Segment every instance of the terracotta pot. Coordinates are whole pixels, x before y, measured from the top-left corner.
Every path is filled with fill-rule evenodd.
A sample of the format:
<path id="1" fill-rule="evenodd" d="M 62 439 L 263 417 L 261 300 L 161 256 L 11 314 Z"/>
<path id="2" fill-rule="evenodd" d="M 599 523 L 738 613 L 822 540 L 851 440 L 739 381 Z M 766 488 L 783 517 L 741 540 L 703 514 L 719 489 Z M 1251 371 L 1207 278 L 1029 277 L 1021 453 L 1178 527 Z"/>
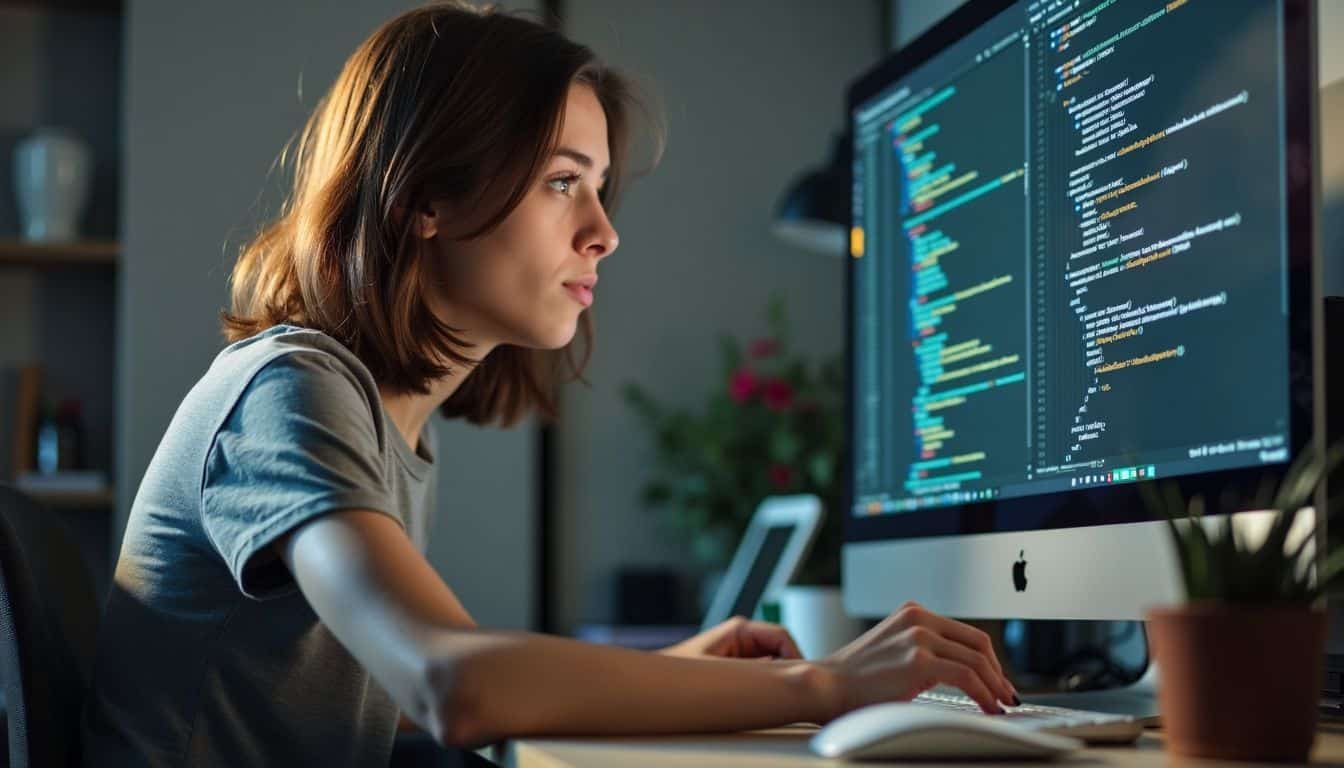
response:
<path id="1" fill-rule="evenodd" d="M 1240 606 L 1217 603 L 1193 603 L 1150 610 L 1147 615 L 1150 646 L 1159 669 L 1159 706 L 1168 749 L 1179 755 L 1206 758 L 1306 763 L 1313 743 L 1318 712 L 1326 627 L 1324 612 L 1304 606 Z"/>

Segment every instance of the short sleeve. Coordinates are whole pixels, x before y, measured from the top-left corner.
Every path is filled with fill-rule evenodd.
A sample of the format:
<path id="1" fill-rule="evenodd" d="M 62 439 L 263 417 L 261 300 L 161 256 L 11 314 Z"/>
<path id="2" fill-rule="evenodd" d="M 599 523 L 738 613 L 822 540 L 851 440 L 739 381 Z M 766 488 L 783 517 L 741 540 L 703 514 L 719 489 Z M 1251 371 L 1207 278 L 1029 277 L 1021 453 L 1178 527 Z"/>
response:
<path id="1" fill-rule="evenodd" d="M 360 508 L 385 512 L 399 521 L 382 457 L 374 408 L 381 408 L 342 362 L 322 352 L 289 352 L 268 362 L 253 376 L 216 433 L 205 460 L 201 497 L 202 523 L 207 536 L 225 562 L 243 594 L 258 600 L 289 594 L 296 588 L 289 570 L 268 546 L 300 524 L 331 511 Z"/>

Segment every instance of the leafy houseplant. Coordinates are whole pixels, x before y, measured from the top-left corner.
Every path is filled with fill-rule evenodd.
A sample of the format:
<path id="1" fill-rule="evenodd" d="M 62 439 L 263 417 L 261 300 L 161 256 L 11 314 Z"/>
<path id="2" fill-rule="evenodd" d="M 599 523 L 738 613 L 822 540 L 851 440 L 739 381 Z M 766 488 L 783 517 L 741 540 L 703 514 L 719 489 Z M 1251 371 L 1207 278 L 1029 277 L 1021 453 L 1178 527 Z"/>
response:
<path id="1" fill-rule="evenodd" d="M 1185 604 L 1150 609 L 1147 625 L 1160 673 L 1159 702 L 1170 750 L 1181 755 L 1227 759 L 1306 762 L 1314 738 L 1325 636 L 1325 617 L 1317 599 L 1344 586 L 1344 549 L 1332 551 L 1316 536 L 1317 527 L 1305 532 L 1295 525 L 1314 522 L 1301 514 L 1326 475 L 1344 458 L 1344 446 L 1333 447 L 1326 457 L 1308 447 L 1289 468 L 1277 490 L 1266 481 L 1249 505 L 1224 504 L 1223 512 L 1245 509 L 1272 510 L 1271 522 L 1261 542 L 1252 542 L 1243 529 L 1230 521 L 1209 531 L 1199 521 L 1207 506 L 1200 495 L 1186 501 L 1174 483 L 1143 487 L 1149 504 L 1167 517 L 1187 597 Z M 1316 547 L 1328 556 L 1317 559 Z"/>
<path id="2" fill-rule="evenodd" d="M 707 571 L 724 567 L 760 501 L 769 495 L 811 493 L 820 497 L 828 513 L 798 580 L 823 584 L 839 584 L 840 494 L 838 463 L 843 437 L 843 376 L 839 359 L 830 359 L 815 368 L 790 352 L 788 328 L 782 300 L 775 296 L 766 309 L 769 336 L 750 343 L 745 354 L 738 340 L 726 334 L 720 337 L 721 378 L 700 412 L 666 407 L 633 382 L 625 387 L 625 400 L 653 435 L 657 461 L 654 476 L 641 493 L 647 507 L 665 510 L 674 526 L 689 539 L 693 553 Z"/>

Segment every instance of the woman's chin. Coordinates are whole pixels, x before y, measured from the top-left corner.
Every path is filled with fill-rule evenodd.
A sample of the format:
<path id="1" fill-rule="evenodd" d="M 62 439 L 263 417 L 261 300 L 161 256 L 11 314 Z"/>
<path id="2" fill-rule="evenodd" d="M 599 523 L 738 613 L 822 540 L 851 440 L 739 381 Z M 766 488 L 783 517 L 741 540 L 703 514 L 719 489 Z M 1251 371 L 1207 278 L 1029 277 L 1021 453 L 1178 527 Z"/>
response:
<path id="1" fill-rule="evenodd" d="M 530 335 L 529 342 L 522 345 L 533 349 L 552 350 L 561 349 L 571 343 L 577 332 L 577 321 L 555 326 Z"/>

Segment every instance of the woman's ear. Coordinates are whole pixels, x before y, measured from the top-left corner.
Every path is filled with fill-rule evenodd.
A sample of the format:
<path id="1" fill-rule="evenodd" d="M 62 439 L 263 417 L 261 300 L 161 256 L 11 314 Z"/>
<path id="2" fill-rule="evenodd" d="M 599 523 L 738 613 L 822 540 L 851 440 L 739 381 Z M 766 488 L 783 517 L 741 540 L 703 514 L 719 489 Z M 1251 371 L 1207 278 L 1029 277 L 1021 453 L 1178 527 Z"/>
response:
<path id="1" fill-rule="evenodd" d="M 423 203 L 413 211 L 413 223 L 415 236 L 420 239 L 428 240 L 439 234 L 441 220 L 444 213 L 439 203 Z M 393 208 L 396 219 L 403 221 L 408 208 L 402 203 L 396 203 Z"/>
<path id="2" fill-rule="evenodd" d="M 440 212 L 436 203 L 426 203 L 414 212 L 415 231 L 418 237 L 426 240 L 431 239 L 439 233 L 439 216 Z"/>

